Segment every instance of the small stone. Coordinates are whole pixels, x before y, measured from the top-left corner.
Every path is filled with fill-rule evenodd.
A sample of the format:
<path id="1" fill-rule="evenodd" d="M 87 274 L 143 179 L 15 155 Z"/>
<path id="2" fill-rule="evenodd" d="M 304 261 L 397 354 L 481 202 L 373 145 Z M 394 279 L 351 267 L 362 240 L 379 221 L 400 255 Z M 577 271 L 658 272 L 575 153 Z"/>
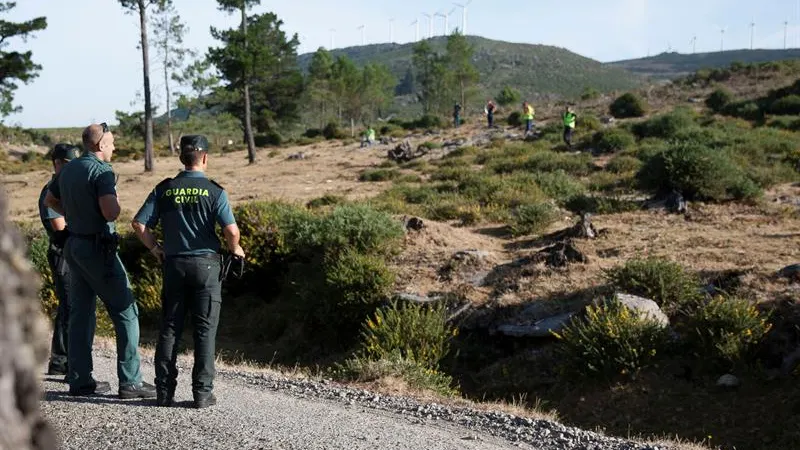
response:
<path id="1" fill-rule="evenodd" d="M 728 388 L 737 388 L 740 384 L 740 380 L 735 376 L 731 374 L 726 374 L 722 376 L 717 380 L 717 386 Z"/>

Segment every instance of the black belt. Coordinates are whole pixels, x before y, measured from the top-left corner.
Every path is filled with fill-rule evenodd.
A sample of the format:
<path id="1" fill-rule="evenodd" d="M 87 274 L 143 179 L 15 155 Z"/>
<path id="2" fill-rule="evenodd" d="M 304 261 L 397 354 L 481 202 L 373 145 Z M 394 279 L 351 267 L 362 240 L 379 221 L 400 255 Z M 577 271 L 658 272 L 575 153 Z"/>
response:
<path id="1" fill-rule="evenodd" d="M 219 261 L 221 255 L 218 253 L 206 253 L 202 254 L 186 254 L 170 255 L 166 256 L 166 260 L 177 259 L 189 259 L 198 258 L 214 260 Z"/>
<path id="2" fill-rule="evenodd" d="M 71 232 L 70 232 L 69 236 L 81 239 L 88 240 L 93 240 L 97 238 L 101 233 L 100 232 L 91 234 L 82 234 Z"/>

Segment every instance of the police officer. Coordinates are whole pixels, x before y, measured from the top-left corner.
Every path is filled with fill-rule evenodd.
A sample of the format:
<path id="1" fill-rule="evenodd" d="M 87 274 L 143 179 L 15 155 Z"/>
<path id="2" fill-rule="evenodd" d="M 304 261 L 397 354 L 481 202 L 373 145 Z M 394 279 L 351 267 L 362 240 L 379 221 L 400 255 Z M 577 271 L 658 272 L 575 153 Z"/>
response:
<path id="1" fill-rule="evenodd" d="M 70 269 L 70 307 L 68 347 L 69 395 L 86 396 L 110 392 L 110 383 L 94 380 L 92 373 L 92 348 L 96 323 L 96 295 L 102 300 L 115 326 L 117 351 L 118 396 L 123 399 L 155 397 L 155 387 L 141 381 L 140 360 L 138 352 L 139 334 L 138 311 L 127 275 L 117 252 L 117 239 L 114 222 L 121 212 L 117 197 L 115 176 L 109 163 L 114 150 L 114 137 L 105 123 L 89 125 L 83 132 L 82 138 L 85 153 L 64 166 L 51 182 L 45 201 L 48 206 L 64 216 L 69 224 L 69 236 L 63 250 Z"/>
<path id="2" fill-rule="evenodd" d="M 38 204 L 41 221 L 49 240 L 47 259 L 51 272 L 58 305 L 53 330 L 51 345 L 51 354 L 48 366 L 48 375 L 67 375 L 67 354 L 69 307 L 68 293 L 69 287 L 69 270 L 63 255 L 63 247 L 67 237 L 66 222 L 63 216 L 45 205 L 44 201 L 52 179 L 41 190 Z M 53 179 L 69 161 L 78 157 L 79 153 L 77 147 L 68 144 L 60 143 L 55 145 L 50 154 L 54 170 Z"/>
<path id="3" fill-rule="evenodd" d="M 222 187 L 205 176 L 208 160 L 209 142 L 204 136 L 190 135 L 180 138 L 180 158 L 185 167 L 175 178 L 168 178 L 157 185 L 135 217 L 132 225 L 142 243 L 164 264 L 162 325 L 155 354 L 157 399 L 158 406 L 171 406 L 174 399 L 178 373 L 176 361 L 185 315 L 191 314 L 194 331 L 194 365 L 192 375 L 192 388 L 195 408 L 204 408 L 216 404 L 213 388 L 215 353 L 215 338 L 220 315 L 222 270 L 219 252 L 221 246 L 214 227 L 220 224 L 230 253 L 242 258 L 245 254 L 239 244 L 240 235 L 226 193 Z M 152 232 L 160 222 L 165 242 L 162 249 Z"/>

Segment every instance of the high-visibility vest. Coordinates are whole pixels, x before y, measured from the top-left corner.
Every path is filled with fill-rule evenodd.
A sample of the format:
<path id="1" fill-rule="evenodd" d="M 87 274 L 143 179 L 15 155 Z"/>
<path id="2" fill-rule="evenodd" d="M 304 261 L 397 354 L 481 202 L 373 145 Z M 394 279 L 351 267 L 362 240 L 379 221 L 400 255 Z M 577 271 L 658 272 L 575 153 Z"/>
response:
<path id="1" fill-rule="evenodd" d="M 563 114 L 563 122 L 565 127 L 574 128 L 575 128 L 576 124 L 576 115 L 573 113 L 568 112 Z"/>
<path id="2" fill-rule="evenodd" d="M 374 129 L 372 129 L 370 128 L 367 132 L 367 138 L 370 140 L 375 140 L 376 133 L 375 133 Z"/>
<path id="3" fill-rule="evenodd" d="M 535 113 L 534 109 L 532 105 L 527 105 L 523 117 L 526 120 L 533 120 Z"/>

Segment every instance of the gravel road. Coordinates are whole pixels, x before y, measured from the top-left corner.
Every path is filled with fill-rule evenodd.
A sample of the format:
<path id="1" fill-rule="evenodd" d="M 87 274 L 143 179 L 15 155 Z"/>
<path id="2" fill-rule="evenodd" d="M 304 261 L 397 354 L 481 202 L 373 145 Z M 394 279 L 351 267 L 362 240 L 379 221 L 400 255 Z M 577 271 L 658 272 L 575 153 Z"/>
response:
<path id="1" fill-rule="evenodd" d="M 152 400 L 118 400 L 115 395 L 87 398 L 71 397 L 66 394 L 67 386 L 57 377 L 46 377 L 44 381 L 45 394 L 42 404 L 44 415 L 56 426 L 65 449 L 272 449 L 423 449 L 428 450 L 461 449 L 610 450 L 662 450 L 658 447 L 630 443 L 546 421 L 521 418 L 502 413 L 489 413 L 434 404 L 423 404 L 408 398 L 387 396 L 339 386 L 332 383 L 289 379 L 280 375 L 228 370 L 220 370 L 214 387 L 219 403 L 209 409 L 197 410 L 191 408 L 190 367 L 184 362 L 176 396 L 177 406 L 170 408 L 155 407 Z M 95 350 L 94 366 L 97 379 L 111 382 L 114 395 L 117 389 L 113 353 Z M 143 358 L 143 376 L 151 382 L 154 372 L 151 359 Z"/>

